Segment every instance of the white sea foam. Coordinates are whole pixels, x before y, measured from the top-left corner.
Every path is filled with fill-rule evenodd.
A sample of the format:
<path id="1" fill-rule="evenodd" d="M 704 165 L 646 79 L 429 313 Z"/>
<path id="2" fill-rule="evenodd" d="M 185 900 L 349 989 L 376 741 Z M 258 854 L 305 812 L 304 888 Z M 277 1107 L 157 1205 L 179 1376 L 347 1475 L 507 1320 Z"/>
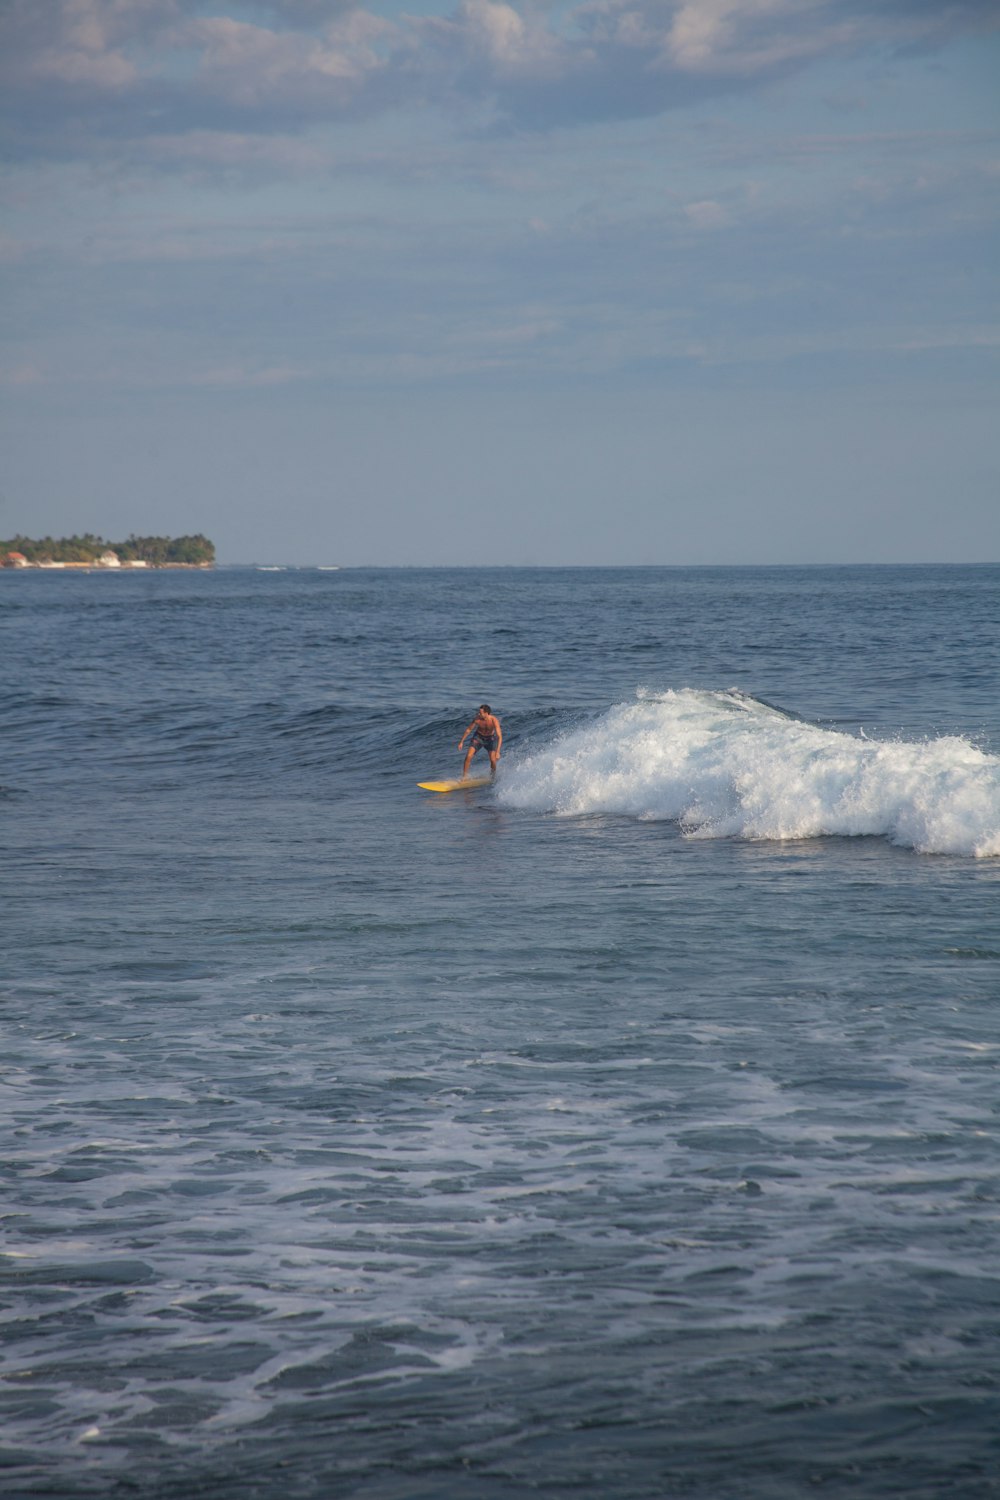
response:
<path id="1" fill-rule="evenodd" d="M 777 840 L 833 835 L 875 835 L 921 852 L 1000 857 L 1000 760 L 956 735 L 917 742 L 873 740 L 804 723 L 740 693 L 687 691 L 637 695 L 637 701 L 615 707 L 591 725 L 570 731 L 506 768 L 496 793 L 505 805 L 568 814 L 608 813 L 677 821 L 690 837 Z"/>

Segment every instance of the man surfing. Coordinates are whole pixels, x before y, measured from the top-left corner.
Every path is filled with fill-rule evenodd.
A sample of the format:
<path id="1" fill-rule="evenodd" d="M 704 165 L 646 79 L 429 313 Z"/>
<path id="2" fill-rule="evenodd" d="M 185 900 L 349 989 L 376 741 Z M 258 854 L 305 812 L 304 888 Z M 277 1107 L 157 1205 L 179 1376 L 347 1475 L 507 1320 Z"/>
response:
<path id="1" fill-rule="evenodd" d="M 479 706 L 476 716 L 466 729 L 458 743 L 458 750 L 463 749 L 467 736 L 472 735 L 465 758 L 462 773 L 462 780 L 466 779 L 473 758 L 479 749 L 485 749 L 488 753 L 492 776 L 496 773 L 502 742 L 502 731 L 499 719 L 494 715 L 489 705 L 484 703 Z"/>

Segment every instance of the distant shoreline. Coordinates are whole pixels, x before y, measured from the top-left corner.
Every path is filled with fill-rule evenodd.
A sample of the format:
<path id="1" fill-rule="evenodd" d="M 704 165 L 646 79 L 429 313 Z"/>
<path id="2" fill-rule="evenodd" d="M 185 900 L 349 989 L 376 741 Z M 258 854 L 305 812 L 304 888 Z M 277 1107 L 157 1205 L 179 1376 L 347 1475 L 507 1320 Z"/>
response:
<path id="1" fill-rule="evenodd" d="M 0 540 L 0 567 L 11 570 L 37 569 L 47 571 L 108 571 L 174 568 L 211 568 L 215 563 L 215 544 L 203 534 L 179 536 L 139 536 L 133 533 L 125 541 L 113 542 L 93 533 L 57 538 L 48 536 L 38 539 L 19 534 L 6 540 Z"/>
<path id="2" fill-rule="evenodd" d="M 116 564 L 108 564 L 97 560 L 89 562 L 44 562 L 26 561 L 13 563 L 0 559 L 0 568 L 12 572 L 40 571 L 53 572 L 95 572 L 108 573 L 161 571 L 165 570 L 212 571 L 216 566 L 214 562 L 191 563 L 174 562 L 154 563 L 143 561 L 120 561 Z"/>

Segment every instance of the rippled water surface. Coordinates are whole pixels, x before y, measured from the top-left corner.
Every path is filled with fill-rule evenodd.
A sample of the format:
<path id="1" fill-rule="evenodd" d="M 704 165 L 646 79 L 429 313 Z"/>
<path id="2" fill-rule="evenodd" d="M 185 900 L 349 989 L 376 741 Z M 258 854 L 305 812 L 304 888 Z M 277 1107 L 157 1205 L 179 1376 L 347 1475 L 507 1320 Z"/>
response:
<path id="1" fill-rule="evenodd" d="M 411 1500 L 673 1500 L 796 1500 L 802 1496 L 986 1497 L 1000 1494 L 1000 757 L 1000 568 L 304 571 L 0 576 L 3 1098 L 0 1493 L 15 1496 Z M 484 697 L 502 717 L 506 739 L 496 787 L 436 798 L 415 782 L 458 772 L 457 738 Z"/>

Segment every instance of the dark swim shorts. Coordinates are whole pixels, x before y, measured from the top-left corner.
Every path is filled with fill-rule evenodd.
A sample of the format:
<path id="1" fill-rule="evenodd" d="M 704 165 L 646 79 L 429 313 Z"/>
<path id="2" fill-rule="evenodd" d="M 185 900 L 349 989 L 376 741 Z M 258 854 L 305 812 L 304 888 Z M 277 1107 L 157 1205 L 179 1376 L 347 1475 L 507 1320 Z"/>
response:
<path id="1" fill-rule="evenodd" d="M 471 743 L 473 748 L 482 748 L 490 752 L 494 751 L 498 748 L 497 737 L 495 733 L 485 736 L 477 731 L 473 734 Z"/>

